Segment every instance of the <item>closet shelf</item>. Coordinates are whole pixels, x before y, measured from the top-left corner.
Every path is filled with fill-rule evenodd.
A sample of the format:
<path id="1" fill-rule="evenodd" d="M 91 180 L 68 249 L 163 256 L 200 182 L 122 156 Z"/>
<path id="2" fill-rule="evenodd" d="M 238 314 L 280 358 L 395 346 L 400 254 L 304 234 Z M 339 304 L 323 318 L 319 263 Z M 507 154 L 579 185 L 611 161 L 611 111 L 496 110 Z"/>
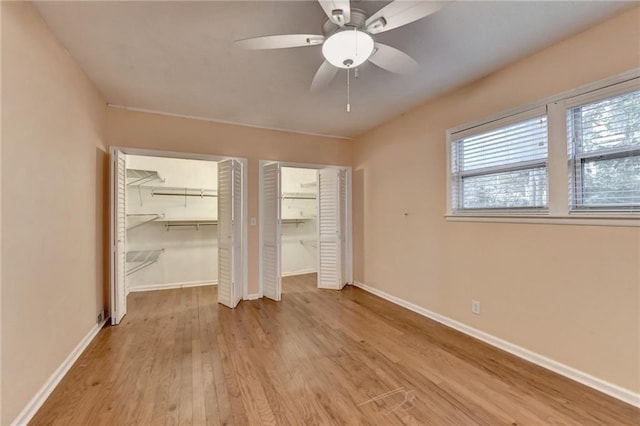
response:
<path id="1" fill-rule="evenodd" d="M 165 182 L 165 179 L 161 178 L 157 171 L 150 170 L 130 169 L 126 169 L 126 177 L 131 180 L 127 182 L 127 186 L 140 186 L 146 183 L 156 181 Z"/>
<path id="2" fill-rule="evenodd" d="M 154 264 L 157 263 L 160 256 L 164 251 L 164 247 L 163 249 L 153 250 L 131 251 L 126 252 L 126 263 L 136 263 L 138 264 L 126 270 L 126 274 L 127 276 Z"/>
<path id="3" fill-rule="evenodd" d="M 127 218 L 132 217 L 144 218 L 146 217 L 149 219 L 145 219 L 131 226 L 127 227 L 127 231 L 140 227 L 144 225 L 158 220 L 159 219 L 164 218 L 164 214 L 155 214 L 151 213 L 151 214 L 142 213 L 140 214 L 126 214 Z"/>

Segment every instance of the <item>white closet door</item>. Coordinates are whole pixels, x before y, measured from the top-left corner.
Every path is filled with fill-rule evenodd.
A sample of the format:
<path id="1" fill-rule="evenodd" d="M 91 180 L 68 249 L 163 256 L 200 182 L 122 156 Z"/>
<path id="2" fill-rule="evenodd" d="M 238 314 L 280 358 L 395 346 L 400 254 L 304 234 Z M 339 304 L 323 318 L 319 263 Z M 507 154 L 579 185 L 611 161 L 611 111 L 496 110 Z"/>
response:
<path id="1" fill-rule="evenodd" d="M 241 165 L 235 160 L 225 160 L 218 163 L 218 302 L 232 308 L 236 307 L 242 296 L 242 282 L 241 223 L 239 219 L 241 215 Z"/>
<path id="2" fill-rule="evenodd" d="M 281 190 L 280 165 L 275 163 L 263 165 L 262 182 L 263 210 L 262 215 L 262 261 L 261 270 L 263 290 L 263 296 L 277 301 L 281 300 L 281 251 L 280 247 L 281 239 L 281 207 L 280 194 Z"/>
<path id="3" fill-rule="evenodd" d="M 113 325 L 118 325 L 127 312 L 126 287 L 126 155 L 117 149 L 111 149 L 111 198 L 114 204 L 111 214 L 111 248 L 111 321 Z"/>
<path id="4" fill-rule="evenodd" d="M 341 232 L 340 181 L 340 170 L 328 168 L 319 170 L 318 177 L 318 288 L 342 289 L 342 253 Z"/>
<path id="5" fill-rule="evenodd" d="M 234 307 L 238 304 L 243 297 L 244 267 L 244 262 L 242 240 L 243 225 L 242 214 L 242 190 L 243 186 L 242 177 L 242 165 L 236 160 L 232 160 L 233 168 L 233 192 L 232 196 L 233 204 L 233 218 L 232 222 L 233 246 L 233 282 L 232 291 L 233 295 L 232 300 Z"/>
<path id="6" fill-rule="evenodd" d="M 340 288 L 342 288 L 349 282 L 349 275 L 348 240 L 347 236 L 348 224 L 348 220 L 347 216 L 348 212 L 347 205 L 348 197 L 347 193 L 348 189 L 347 180 L 347 170 L 341 169 L 339 172 L 339 211 L 340 223 L 339 227 L 340 241 L 340 251 L 341 259 L 340 263 L 341 267 L 340 284 Z"/>

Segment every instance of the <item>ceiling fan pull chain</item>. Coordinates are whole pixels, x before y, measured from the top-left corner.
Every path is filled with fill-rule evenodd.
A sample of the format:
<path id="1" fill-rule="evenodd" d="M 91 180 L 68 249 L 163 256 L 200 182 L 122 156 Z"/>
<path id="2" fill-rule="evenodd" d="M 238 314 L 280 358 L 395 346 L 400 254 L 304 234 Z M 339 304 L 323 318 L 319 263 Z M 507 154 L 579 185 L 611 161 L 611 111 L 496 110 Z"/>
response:
<path id="1" fill-rule="evenodd" d="M 350 102 L 350 64 L 345 63 L 346 66 L 347 64 L 347 111 L 349 114 L 351 109 Z M 357 28 L 354 27 L 353 33 L 355 38 L 355 55 L 357 58 L 358 54 L 358 41 Z M 358 76 L 358 68 L 356 67 L 354 72 L 356 79 Z M 353 63 L 353 61 L 350 62 Z"/>

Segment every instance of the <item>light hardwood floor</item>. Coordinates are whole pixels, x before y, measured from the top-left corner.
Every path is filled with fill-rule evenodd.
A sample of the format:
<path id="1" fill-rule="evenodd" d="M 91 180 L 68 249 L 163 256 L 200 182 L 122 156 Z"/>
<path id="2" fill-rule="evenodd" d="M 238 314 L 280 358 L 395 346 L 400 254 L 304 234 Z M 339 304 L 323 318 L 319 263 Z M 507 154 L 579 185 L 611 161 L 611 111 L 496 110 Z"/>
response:
<path id="1" fill-rule="evenodd" d="M 129 295 L 129 312 L 120 326 L 103 329 L 35 416 L 31 424 L 84 425 L 200 425 L 211 424 L 261 425 L 354 424 L 391 425 L 409 424 L 430 425 L 639 425 L 639 410 L 447 328 L 351 286 L 340 292 L 315 289 L 315 275 L 284 278 L 282 303 L 265 300 L 242 302 L 235 311 L 217 305 L 215 286 L 137 293 Z"/>

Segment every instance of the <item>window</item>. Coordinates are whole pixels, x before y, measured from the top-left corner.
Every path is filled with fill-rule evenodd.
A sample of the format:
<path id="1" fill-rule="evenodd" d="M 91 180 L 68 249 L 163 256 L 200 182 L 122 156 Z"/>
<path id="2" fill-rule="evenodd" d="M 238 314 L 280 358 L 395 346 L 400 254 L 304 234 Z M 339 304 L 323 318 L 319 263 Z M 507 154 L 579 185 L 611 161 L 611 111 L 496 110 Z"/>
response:
<path id="1" fill-rule="evenodd" d="M 451 129 L 447 132 L 449 169 L 447 213 L 452 220 L 458 215 L 461 220 L 526 221 L 554 220 L 560 223 L 577 223 L 628 226 L 640 226 L 640 70 L 635 70 L 595 84 L 589 85 L 486 120 Z"/>
<path id="2" fill-rule="evenodd" d="M 614 210 L 640 210 L 640 91 L 634 91 L 576 106 L 567 110 L 567 132 L 569 160 L 569 190 L 571 210 L 601 209 Z"/>
<path id="3" fill-rule="evenodd" d="M 478 210 L 515 209 L 526 210 L 547 208 L 548 194 L 547 163 L 548 152 L 547 133 L 547 116 L 535 116 L 508 125 L 458 138 L 452 144 L 451 166 L 453 190 L 452 207 L 453 211 Z"/>

